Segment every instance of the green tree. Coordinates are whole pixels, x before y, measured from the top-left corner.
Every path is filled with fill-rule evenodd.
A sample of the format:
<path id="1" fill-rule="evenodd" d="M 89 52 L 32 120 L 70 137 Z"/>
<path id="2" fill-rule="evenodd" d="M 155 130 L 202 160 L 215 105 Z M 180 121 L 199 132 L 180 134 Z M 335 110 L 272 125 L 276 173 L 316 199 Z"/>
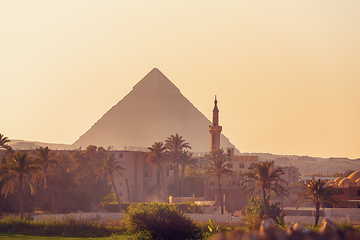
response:
<path id="1" fill-rule="evenodd" d="M 192 157 L 193 155 L 194 154 L 186 150 L 184 150 L 180 155 L 179 161 L 181 166 L 181 171 L 180 188 L 180 196 L 183 197 L 184 190 L 184 186 L 185 172 L 187 166 L 192 166 L 196 165 L 197 159 Z"/>
<path id="2" fill-rule="evenodd" d="M 105 178 L 107 177 L 111 182 L 117 198 L 119 208 L 119 212 L 122 212 L 120 198 L 116 187 L 114 179 L 119 177 L 120 172 L 124 170 L 123 166 L 122 168 L 120 164 L 120 163 L 116 161 L 115 157 L 112 155 L 107 155 L 107 157 L 103 159 L 103 164 L 98 168 L 97 173 L 98 174 L 97 178 L 100 177 Z"/>
<path id="3" fill-rule="evenodd" d="M 10 142 L 12 142 L 7 138 L 9 137 L 6 137 L 2 134 L 0 134 L 0 148 L 3 148 L 9 151 L 13 150 L 12 149 L 8 144 Z"/>
<path id="4" fill-rule="evenodd" d="M 246 179 L 242 183 L 248 190 L 247 192 L 251 194 L 255 193 L 256 194 L 261 193 L 263 198 L 264 206 L 265 216 L 269 216 L 268 211 L 268 200 L 266 197 L 268 193 L 269 195 L 271 190 L 279 194 L 283 194 L 287 192 L 283 185 L 289 184 L 283 179 L 281 177 L 284 173 L 281 167 L 275 167 L 274 161 L 266 161 L 264 162 L 256 163 L 249 167 L 249 171 L 243 174 Z"/>
<path id="5" fill-rule="evenodd" d="M 96 170 L 102 165 L 104 157 L 105 159 L 107 155 L 106 150 L 101 147 L 97 147 L 93 145 L 89 145 L 85 150 L 78 150 L 72 153 L 70 157 L 70 161 L 68 167 L 68 171 L 73 175 L 75 183 L 73 195 L 79 195 L 76 197 L 78 201 L 82 201 L 82 198 L 86 198 L 88 203 L 87 209 L 91 208 L 91 204 L 96 204 L 101 202 L 104 196 L 108 195 L 111 190 L 108 180 L 103 178 L 98 177 Z M 85 204 L 79 205 L 82 209 L 85 205 Z"/>
<path id="6" fill-rule="evenodd" d="M 338 204 L 338 202 L 337 193 L 335 188 L 331 186 L 325 186 L 327 180 L 323 180 L 319 179 L 317 180 L 313 177 L 309 182 L 304 184 L 301 192 L 299 192 L 296 200 L 297 204 L 297 209 L 304 201 L 308 200 L 312 201 L 315 205 L 315 225 L 318 225 L 320 214 L 320 208 L 321 204 L 324 208 L 324 204 L 329 204 L 333 206 L 337 204 Z"/>
<path id="7" fill-rule="evenodd" d="M 164 197 L 164 201 L 166 204 L 167 200 L 166 189 L 166 185 L 163 172 L 163 165 L 168 161 L 169 157 L 169 152 L 168 150 L 163 143 L 164 142 L 156 142 L 151 146 L 153 147 L 148 147 L 149 152 L 146 153 L 146 159 L 150 164 L 151 165 L 156 165 L 160 171 L 161 176 L 163 185 Z"/>
<path id="8" fill-rule="evenodd" d="M 0 181 L 6 181 L 2 188 L 1 192 L 6 197 L 9 192 L 14 194 L 15 190 L 19 190 L 19 208 L 21 219 L 23 219 L 23 192 L 25 184 L 29 184 L 32 193 L 34 193 L 34 189 L 31 180 L 31 173 L 37 170 L 31 158 L 26 155 L 28 154 L 23 152 L 19 152 L 10 156 L 0 168 L 0 170 L 5 172 L 0 176 Z"/>
<path id="9" fill-rule="evenodd" d="M 165 146 L 169 149 L 171 158 L 171 162 L 173 166 L 174 170 L 175 188 L 176 197 L 177 196 L 179 196 L 179 172 L 180 158 L 181 154 L 184 149 L 191 149 L 191 146 L 182 137 L 177 133 L 174 135 L 172 135 L 166 139 L 165 144 Z"/>
<path id="10" fill-rule="evenodd" d="M 218 149 L 220 150 L 214 150 L 210 152 L 211 153 L 205 155 L 205 159 L 209 162 L 210 166 L 208 166 L 206 170 L 206 174 L 216 177 L 218 186 L 220 202 L 221 206 L 221 214 L 224 214 L 224 210 L 222 193 L 221 186 L 221 177 L 225 175 L 231 175 L 233 170 L 229 169 L 229 164 L 225 163 L 227 162 L 227 157 L 223 149 Z"/>
<path id="11" fill-rule="evenodd" d="M 35 157 L 34 163 L 37 167 L 37 169 L 32 176 L 32 180 L 35 186 L 35 187 L 39 184 L 43 185 L 44 189 L 49 189 L 51 201 L 52 203 L 52 211 L 54 212 L 56 211 L 54 193 L 53 194 L 52 178 L 53 176 L 58 174 L 58 168 L 57 170 L 58 165 L 55 152 L 51 151 L 48 147 L 42 148 L 44 147 L 40 147 L 36 149 L 35 153 L 36 159 Z"/>

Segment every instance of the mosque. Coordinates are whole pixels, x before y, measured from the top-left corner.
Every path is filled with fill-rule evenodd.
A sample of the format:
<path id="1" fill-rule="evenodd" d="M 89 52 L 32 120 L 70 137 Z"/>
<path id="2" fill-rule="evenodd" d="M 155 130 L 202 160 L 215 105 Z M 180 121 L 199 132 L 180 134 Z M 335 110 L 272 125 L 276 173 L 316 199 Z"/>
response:
<path id="1" fill-rule="evenodd" d="M 360 208 L 360 171 L 356 171 L 351 174 L 347 177 L 337 177 L 336 179 L 329 181 L 324 185 L 327 186 L 332 186 L 336 188 L 338 192 L 339 203 L 338 207 L 343 208 Z"/>
<path id="2" fill-rule="evenodd" d="M 248 199 L 244 196 L 244 192 L 243 187 L 241 183 L 244 179 L 242 174 L 246 172 L 248 168 L 254 164 L 259 162 L 258 156 L 242 155 L 238 155 L 240 156 L 234 154 L 234 148 L 228 148 L 226 150 L 228 159 L 227 160 L 228 168 L 232 170 L 233 174 L 230 176 L 224 176 L 221 181 L 222 185 L 221 187 L 223 196 L 218 196 L 218 188 L 216 183 L 215 185 L 215 180 L 210 178 L 206 179 L 205 184 L 205 190 L 204 197 L 205 201 L 215 201 L 215 206 L 218 207 L 220 203 L 219 202 L 220 197 L 222 197 L 224 201 L 225 211 L 231 213 L 237 210 L 243 210 L 248 203 Z M 223 127 L 219 125 L 219 110 L 217 104 L 217 100 L 215 96 L 213 115 L 213 119 L 212 124 L 209 128 L 210 136 L 210 150 L 212 151 L 220 149 L 220 135 Z M 218 208 L 215 209 L 218 211 Z"/>

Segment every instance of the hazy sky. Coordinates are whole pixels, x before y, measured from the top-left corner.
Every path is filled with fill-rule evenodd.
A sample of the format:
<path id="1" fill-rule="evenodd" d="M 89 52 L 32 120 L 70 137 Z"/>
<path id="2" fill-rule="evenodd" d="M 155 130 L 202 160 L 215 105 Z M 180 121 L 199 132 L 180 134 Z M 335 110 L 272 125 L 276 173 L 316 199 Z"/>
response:
<path id="1" fill-rule="evenodd" d="M 89 0 L 49 1 L 6 1 L 0 0 L 0 79 L 1 99 L 0 132 L 9 138 L 58 143 L 72 143 L 95 123 L 103 114 L 130 92 L 133 86 L 154 67 L 159 68 L 201 112 L 211 119 L 214 95 L 218 95 L 220 114 L 220 123 L 223 127 L 223 132 L 241 152 L 266 152 L 280 154 L 292 154 L 327 157 L 341 157 L 360 158 L 360 0 L 337 1 L 327 0 L 271 1 L 267 0 L 205 1 L 93 1 Z"/>

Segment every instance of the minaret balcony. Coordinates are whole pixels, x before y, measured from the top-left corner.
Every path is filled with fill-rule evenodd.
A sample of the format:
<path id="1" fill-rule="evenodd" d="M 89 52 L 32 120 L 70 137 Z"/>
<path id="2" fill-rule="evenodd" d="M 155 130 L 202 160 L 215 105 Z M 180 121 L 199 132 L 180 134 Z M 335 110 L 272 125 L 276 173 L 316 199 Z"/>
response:
<path id="1" fill-rule="evenodd" d="M 214 126 L 210 125 L 209 127 L 209 131 L 213 131 L 216 132 L 220 131 L 221 133 L 222 129 L 222 126 Z"/>

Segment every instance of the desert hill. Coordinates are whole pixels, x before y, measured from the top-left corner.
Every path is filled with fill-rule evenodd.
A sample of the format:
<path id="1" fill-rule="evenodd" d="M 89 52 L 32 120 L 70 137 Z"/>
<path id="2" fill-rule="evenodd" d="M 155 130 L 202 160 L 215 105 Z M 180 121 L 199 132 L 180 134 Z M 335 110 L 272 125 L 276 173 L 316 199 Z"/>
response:
<path id="1" fill-rule="evenodd" d="M 322 158 L 306 156 L 286 155 L 278 155 L 266 153 L 244 153 L 244 155 L 255 155 L 259 156 L 259 161 L 265 161 L 269 160 L 274 161 L 277 166 L 293 166 L 298 168 L 302 176 L 316 174 L 331 175 L 335 173 L 341 173 L 347 170 L 351 170 L 360 171 L 360 159 L 338 158 L 333 157 L 331 158 Z"/>

